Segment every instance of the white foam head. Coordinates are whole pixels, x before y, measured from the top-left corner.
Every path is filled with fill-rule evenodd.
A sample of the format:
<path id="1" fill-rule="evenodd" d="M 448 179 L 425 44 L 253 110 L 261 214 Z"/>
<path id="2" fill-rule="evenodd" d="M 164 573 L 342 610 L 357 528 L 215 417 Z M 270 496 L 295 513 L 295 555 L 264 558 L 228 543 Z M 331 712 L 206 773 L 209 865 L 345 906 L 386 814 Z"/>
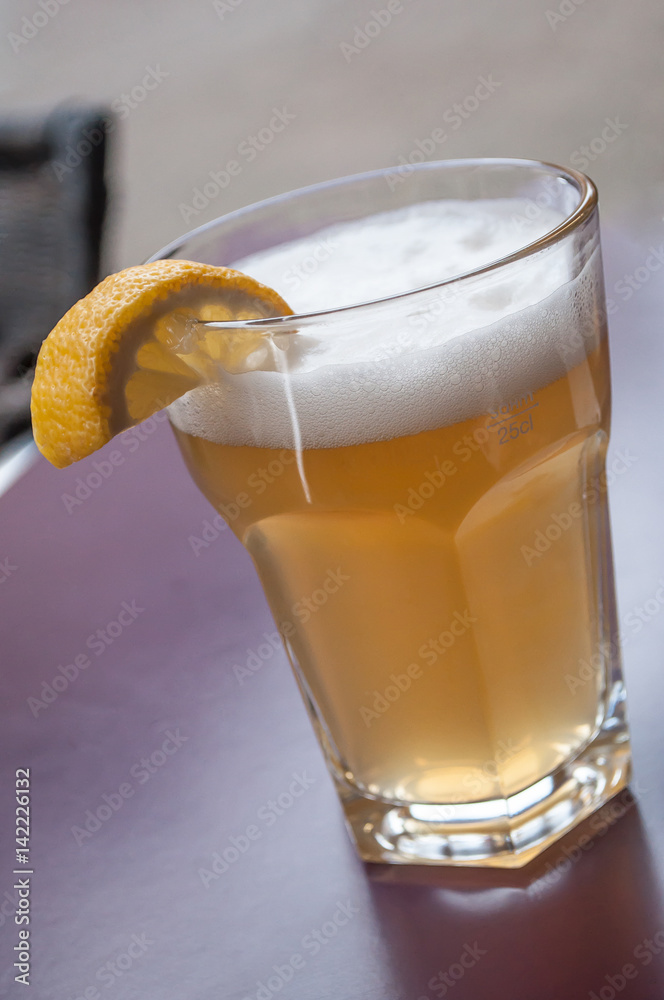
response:
<path id="1" fill-rule="evenodd" d="M 396 437 L 458 422 L 480 414 L 512 398 L 542 388 L 580 362 L 600 336 L 593 316 L 599 283 L 599 253 L 595 251 L 572 282 L 568 245 L 560 244 L 484 275 L 324 320 L 299 324 L 298 332 L 278 337 L 280 348 L 273 348 L 273 370 L 220 375 L 219 382 L 194 389 L 169 407 L 170 418 L 180 430 L 219 443 L 273 447 L 333 447 Z M 276 289 L 298 314 L 365 302 L 433 284 L 497 261 L 543 236 L 563 221 L 563 215 L 549 208 L 533 213 L 529 203 L 519 199 L 429 202 L 333 227 L 235 262 L 231 265 Z"/>

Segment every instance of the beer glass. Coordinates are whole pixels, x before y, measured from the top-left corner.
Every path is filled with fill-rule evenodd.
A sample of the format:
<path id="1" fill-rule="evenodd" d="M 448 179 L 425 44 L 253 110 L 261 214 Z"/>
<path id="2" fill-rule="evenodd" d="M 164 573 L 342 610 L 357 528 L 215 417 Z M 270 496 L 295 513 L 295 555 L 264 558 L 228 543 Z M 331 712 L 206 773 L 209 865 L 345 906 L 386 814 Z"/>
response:
<path id="1" fill-rule="evenodd" d="M 627 785 L 630 759 L 616 618 L 605 469 L 610 413 L 610 384 L 596 189 L 587 176 L 533 160 L 452 160 L 369 173 L 304 189 L 234 212 L 187 235 L 156 255 L 234 266 L 264 281 L 259 260 L 278 261 L 283 243 L 305 248 L 273 284 L 288 302 L 328 264 L 334 272 L 350 248 L 359 289 L 365 272 L 381 283 L 381 294 L 354 293 L 348 273 L 329 300 L 279 319 L 199 323 L 197 333 L 219 361 L 196 388 L 168 408 L 171 422 L 190 474 L 251 554 L 361 858 L 367 861 L 520 867 Z M 369 238 L 375 218 L 394 211 L 433 241 L 415 270 L 397 243 Z M 230 339 L 243 346 L 236 354 L 222 348 Z M 452 255 L 445 250 L 446 236 L 457 241 Z"/>

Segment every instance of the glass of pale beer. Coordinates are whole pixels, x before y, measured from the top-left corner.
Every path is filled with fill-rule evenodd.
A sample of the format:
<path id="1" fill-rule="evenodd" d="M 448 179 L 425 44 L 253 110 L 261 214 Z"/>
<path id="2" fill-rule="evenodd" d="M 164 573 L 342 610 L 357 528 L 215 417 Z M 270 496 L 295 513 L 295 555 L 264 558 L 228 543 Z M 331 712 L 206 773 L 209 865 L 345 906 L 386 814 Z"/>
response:
<path id="1" fill-rule="evenodd" d="M 520 867 L 627 785 L 630 758 L 615 606 L 605 467 L 610 415 L 609 364 L 595 186 L 581 173 L 533 161 L 486 159 L 428 163 L 346 178 L 274 198 L 205 225 L 157 254 L 234 267 L 277 289 L 295 312 L 279 319 L 201 323 L 198 332 L 218 361 L 198 387 L 168 407 L 172 426 L 193 479 L 244 544 L 254 561 L 361 857 L 367 861 Z M 220 347 L 226 337 L 244 345 L 233 365 Z"/>

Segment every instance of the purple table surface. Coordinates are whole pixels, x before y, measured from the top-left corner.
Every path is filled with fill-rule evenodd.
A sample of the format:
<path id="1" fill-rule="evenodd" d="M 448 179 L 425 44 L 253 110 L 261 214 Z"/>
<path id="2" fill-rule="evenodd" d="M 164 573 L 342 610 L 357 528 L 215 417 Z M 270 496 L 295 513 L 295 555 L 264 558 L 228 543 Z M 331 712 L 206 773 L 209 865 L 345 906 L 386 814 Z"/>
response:
<path id="1" fill-rule="evenodd" d="M 167 1000 L 368 998 L 410 1000 L 584 1000 L 660 1000 L 664 993 L 664 821 L 661 652 L 664 623 L 661 414 L 663 281 L 648 251 L 662 238 L 632 240 L 605 234 L 615 394 L 611 495 L 619 597 L 635 761 L 633 791 L 519 872 L 363 865 L 354 855 L 335 794 L 283 653 L 265 641 L 274 628 L 249 558 L 229 530 L 205 529 L 215 514 L 187 477 L 168 426 L 154 420 L 68 471 L 58 472 L 41 459 L 0 501 L 1 714 L 0 995 L 45 1000 L 157 998 Z M 30 866 L 17 864 L 14 844 L 15 772 L 21 767 L 31 770 Z M 30 884 L 30 987 L 15 982 L 17 877 Z M 234 670 L 258 650 L 261 667 L 239 681 Z M 639 287 L 627 297 L 625 274 Z"/>

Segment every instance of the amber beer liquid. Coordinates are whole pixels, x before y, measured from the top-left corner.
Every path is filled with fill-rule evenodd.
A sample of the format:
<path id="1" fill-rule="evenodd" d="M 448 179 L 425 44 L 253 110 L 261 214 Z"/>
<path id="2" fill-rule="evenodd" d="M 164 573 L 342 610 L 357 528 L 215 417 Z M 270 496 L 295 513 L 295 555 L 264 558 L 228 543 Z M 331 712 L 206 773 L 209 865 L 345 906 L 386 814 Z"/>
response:
<path id="1" fill-rule="evenodd" d="M 600 280 L 596 257 L 571 292 L 544 263 L 521 284 L 518 265 L 502 289 L 498 278 L 477 308 L 487 324 L 480 336 L 456 299 L 431 304 L 386 336 L 380 351 L 344 371 L 333 354 L 329 366 L 291 362 L 287 376 L 277 371 L 220 376 L 217 419 L 203 419 L 215 396 L 180 402 L 170 409 L 175 432 L 191 475 L 252 555 L 363 855 L 374 860 L 477 861 L 501 840 L 492 863 L 520 864 L 551 839 L 547 830 L 533 837 L 518 830 L 519 811 L 544 829 L 571 780 L 568 764 L 595 745 L 616 701 L 616 662 L 588 671 L 615 631 L 604 464 L 608 444 L 610 393 L 606 331 L 599 310 L 584 300 Z M 450 225 L 427 235 L 430 257 L 451 239 L 450 257 L 481 228 L 476 209 L 468 206 L 467 232 L 457 204 Z M 239 266 L 289 296 L 282 278 L 306 247 L 279 251 L 276 269 L 269 252 Z M 447 307 L 465 329 L 458 346 L 433 332 Z M 412 357 L 420 332 L 430 346 L 428 356 L 405 369 L 400 350 Z M 337 231 L 332 238 L 342 255 L 357 238 L 370 239 L 364 232 Z M 322 273 L 303 293 L 329 307 Z M 492 354 L 483 391 L 473 369 L 484 350 Z M 389 245 L 390 218 L 376 221 L 375 247 Z M 483 207 L 489 228 L 506 213 L 494 203 Z M 626 782 L 625 760 L 610 779 L 617 790 Z M 430 833 L 434 847 L 419 858 L 418 838 Z M 423 232 L 411 217 L 413 246 L 422 248 Z M 344 264 L 339 256 L 329 282 L 340 282 Z M 263 398 L 267 409 L 257 430 L 255 414 Z M 471 380 L 465 394 L 456 375 Z M 385 847 L 397 827 L 396 848 Z M 483 252 L 493 252 L 489 234 Z M 358 391 L 344 388 L 355 378 Z"/>
<path id="2" fill-rule="evenodd" d="M 597 652 L 598 588 L 587 559 L 584 491 L 596 489 L 594 517 L 605 519 L 605 495 L 599 480 L 607 439 L 599 414 L 607 393 L 605 347 L 580 369 L 516 403 L 512 410 L 415 435 L 348 448 L 306 450 L 302 457 L 313 503 L 304 501 L 296 464 L 270 449 L 226 446 L 176 432 L 193 477 L 213 504 L 235 516 L 230 525 L 253 557 L 277 623 L 289 639 L 306 684 L 327 723 L 339 767 L 361 790 L 387 799 L 441 804 L 494 798 L 515 793 L 550 772 L 592 736 L 603 680 L 599 674 L 572 692 L 564 678 Z M 580 429 L 574 410 L 574 383 L 585 382 L 586 425 Z M 271 467 L 280 473 L 262 490 L 251 486 L 252 476 Z M 343 506 L 339 503 L 339 482 L 347 483 Z M 242 493 L 252 500 L 244 509 L 236 503 Z M 322 589 L 331 572 L 336 589 Z"/>

